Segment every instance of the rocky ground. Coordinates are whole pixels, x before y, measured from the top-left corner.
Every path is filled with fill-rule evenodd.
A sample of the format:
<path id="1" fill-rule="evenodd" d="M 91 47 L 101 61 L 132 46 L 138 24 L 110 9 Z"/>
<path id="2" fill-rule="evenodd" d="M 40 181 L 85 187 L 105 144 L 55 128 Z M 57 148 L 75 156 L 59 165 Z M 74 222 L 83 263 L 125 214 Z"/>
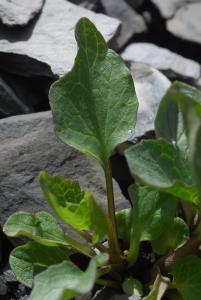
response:
<path id="1" fill-rule="evenodd" d="M 74 31 L 75 25 L 79 18 L 84 16 L 93 21 L 108 42 L 111 48 L 115 49 L 122 56 L 133 75 L 137 95 L 140 103 L 137 124 L 135 132 L 128 143 L 134 143 L 143 136 L 150 135 L 153 130 L 153 121 L 160 100 L 168 87 L 173 80 L 180 80 L 193 85 L 201 89 L 201 29 L 200 25 L 201 11 L 201 0 L 38 0 L 30 1 L 20 0 L 0 0 L 0 162 L 0 225 L 1 227 L 9 215 L 17 210 L 37 211 L 46 208 L 37 181 L 38 172 L 43 169 L 52 174 L 61 174 L 69 178 L 79 178 L 82 186 L 89 189 L 104 203 L 106 195 L 102 172 L 93 161 L 80 155 L 77 151 L 60 143 L 54 136 L 48 99 L 48 91 L 51 84 L 59 77 L 71 69 L 76 52 L 76 44 L 74 38 Z M 0 229 L 0 299 L 27 299 L 29 291 L 17 282 L 8 265 L 8 255 L 13 246 L 14 241 L 8 241 Z M 121 155 L 123 146 L 119 148 L 112 160 L 112 165 L 114 177 L 119 184 L 115 183 L 115 190 L 118 209 L 126 205 L 127 187 L 131 180 L 124 159 Z M 94 298 L 98 300 L 105 299 L 104 290 Z M 111 290 L 109 300 L 118 300 Z"/>

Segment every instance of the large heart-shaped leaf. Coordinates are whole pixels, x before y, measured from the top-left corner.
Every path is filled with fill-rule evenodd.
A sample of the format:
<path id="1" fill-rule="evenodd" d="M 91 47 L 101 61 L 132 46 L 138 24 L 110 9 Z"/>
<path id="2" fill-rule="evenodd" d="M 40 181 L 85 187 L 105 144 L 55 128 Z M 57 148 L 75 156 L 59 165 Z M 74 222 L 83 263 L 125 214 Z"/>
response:
<path id="1" fill-rule="evenodd" d="M 33 242 L 32 242 L 16 248 L 11 252 L 9 260 L 12 269 L 16 276 L 17 280 L 29 287 L 32 288 L 33 280 L 36 275 L 40 273 L 46 269 L 51 265 L 58 264 L 65 260 L 68 260 L 68 255 L 62 250 L 58 247 L 50 247 L 46 246 Z"/>
<path id="2" fill-rule="evenodd" d="M 84 153 L 94 158 L 104 166 L 116 146 L 128 139 L 135 125 L 137 108 L 137 99 L 135 93 L 132 77 L 128 70 L 124 65 L 121 57 L 107 47 L 107 45 L 99 31 L 95 27 L 87 18 L 81 18 L 77 25 L 75 34 L 79 49 L 77 55 L 73 69 L 66 75 L 53 85 L 50 91 L 50 100 L 55 128 L 56 134 L 63 142 L 72 146 Z"/>
<path id="3" fill-rule="evenodd" d="M 173 269 L 172 273 L 174 281 L 173 279 L 174 288 L 175 286 L 179 291 L 182 296 L 182 300 L 196 300 L 201 299 L 201 259 L 195 256 L 190 256 L 176 262 L 173 268 Z"/>
<path id="4" fill-rule="evenodd" d="M 197 191 L 195 183 L 192 176 L 191 167 L 189 160 L 178 147 L 176 147 L 172 144 L 170 144 L 163 140 L 159 139 L 154 141 L 145 141 L 138 145 L 130 148 L 126 152 L 126 156 L 131 172 L 137 176 L 143 183 L 157 189 L 166 191 L 182 199 L 194 204 L 199 205 L 200 200 Z"/>
<path id="5" fill-rule="evenodd" d="M 47 200 L 50 205 L 54 210 L 60 219 L 65 223 L 69 225 L 73 228 L 78 231 L 89 230 L 94 233 L 93 238 L 93 242 L 96 243 L 100 241 L 106 234 L 108 229 L 108 225 L 107 218 L 101 206 L 98 204 L 90 193 L 81 191 L 80 185 L 77 181 L 73 181 L 67 180 L 61 176 L 49 176 L 46 172 L 41 172 L 39 178 L 42 189 Z"/>
<path id="6" fill-rule="evenodd" d="M 67 300 L 72 299 L 75 295 L 80 294 L 84 294 L 90 291 L 95 283 L 96 277 L 96 272 L 98 267 L 106 264 L 108 259 L 108 255 L 102 253 L 102 255 L 95 257 L 91 260 L 87 269 L 85 272 L 82 271 L 76 266 L 72 263 L 68 261 L 54 266 L 49 267 L 47 270 L 36 276 L 34 283 L 34 288 L 30 296 L 30 300 Z"/>
<path id="7" fill-rule="evenodd" d="M 22 236 L 27 237 L 41 244 L 48 246 L 54 246 L 59 245 L 69 247 L 73 247 L 79 251 L 90 257 L 94 254 L 89 248 L 83 245 L 77 241 L 66 235 L 64 233 L 60 226 L 56 222 L 55 218 L 46 212 L 41 212 L 34 214 L 26 212 L 18 212 L 11 215 L 4 226 L 4 230 L 5 234 L 11 237 L 15 237 Z"/>
<path id="8" fill-rule="evenodd" d="M 166 227 L 167 227 L 172 223 L 176 210 L 177 204 L 176 197 L 172 196 L 165 193 L 159 192 L 148 187 L 138 187 L 138 189 L 134 185 L 130 191 L 131 198 L 133 202 L 133 207 L 131 212 L 130 247 L 128 258 L 129 262 L 134 262 L 137 257 L 138 253 L 139 247 L 140 242 L 148 240 L 151 241 L 157 239 Z"/>

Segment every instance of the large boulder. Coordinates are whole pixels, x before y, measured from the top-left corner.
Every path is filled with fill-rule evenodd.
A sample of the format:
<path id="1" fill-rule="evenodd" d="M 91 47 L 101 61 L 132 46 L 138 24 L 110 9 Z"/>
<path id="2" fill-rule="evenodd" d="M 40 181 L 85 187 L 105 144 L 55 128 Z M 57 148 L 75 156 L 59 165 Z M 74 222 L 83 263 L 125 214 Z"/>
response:
<path id="1" fill-rule="evenodd" d="M 36 23 L 34 22 L 24 29 L 12 30 L 8 30 L 4 28 L 0 28 L 0 63 L 1 67 L 12 72 L 25 76 L 60 76 L 69 71 L 72 67 L 77 50 L 77 46 L 74 35 L 75 27 L 78 20 L 82 17 L 87 17 L 94 23 L 101 32 L 107 41 L 111 41 L 117 32 L 120 25 L 119 21 L 102 14 L 98 14 L 75 5 L 65 0 L 46 0 L 41 14 Z"/>
<path id="2" fill-rule="evenodd" d="M 88 190 L 106 207 L 106 189 L 102 170 L 96 162 L 70 147 L 60 142 L 55 136 L 53 129 L 52 118 L 50 112 L 39 113 L 12 117 L 0 120 L 0 160 L 1 164 L 0 171 L 0 224 L 3 224 L 8 217 L 13 213 L 20 210 L 33 212 L 48 208 L 41 191 L 37 177 L 40 171 L 44 170 L 52 175 L 62 175 L 70 179 L 78 179 L 83 189 Z M 125 206 L 127 202 L 121 193 L 117 184 L 115 184 L 115 197 L 117 210 Z"/>

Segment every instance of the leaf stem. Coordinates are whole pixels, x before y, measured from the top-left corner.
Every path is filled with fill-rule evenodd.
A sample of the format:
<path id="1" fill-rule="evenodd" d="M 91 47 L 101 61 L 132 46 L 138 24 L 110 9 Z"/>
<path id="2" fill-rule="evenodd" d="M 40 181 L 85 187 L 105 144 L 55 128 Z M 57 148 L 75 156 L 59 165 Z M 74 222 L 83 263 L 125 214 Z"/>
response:
<path id="1" fill-rule="evenodd" d="M 129 266 L 132 266 L 136 261 L 138 257 L 139 252 L 140 244 L 139 238 L 135 235 L 131 233 L 130 247 L 129 250 L 127 260 L 129 264 Z"/>
<path id="2" fill-rule="evenodd" d="M 111 262 L 116 263 L 120 262 L 122 260 L 121 255 L 121 253 L 118 241 L 117 235 L 117 231 L 115 215 L 115 210 L 114 197 L 113 186 L 111 170 L 110 164 L 108 159 L 104 165 L 104 169 L 106 184 L 107 193 L 108 207 L 108 220 L 109 226 L 108 239 L 111 257 L 110 256 Z"/>
<path id="3" fill-rule="evenodd" d="M 68 236 L 65 236 L 65 238 L 68 244 L 70 245 L 79 252 L 91 258 L 92 257 L 95 255 L 97 254 L 91 249 L 87 246 L 86 246 L 79 242 L 75 240 Z"/>
<path id="4" fill-rule="evenodd" d="M 116 282 L 111 280 L 101 279 L 96 279 L 96 284 L 104 286 L 113 288 L 118 289 L 119 289 L 119 285 L 120 287 L 119 283 Z"/>
<path id="5" fill-rule="evenodd" d="M 92 244 L 92 237 L 89 233 L 85 231 L 86 232 L 79 232 L 80 234 L 87 242 Z M 107 248 L 103 245 L 100 243 L 95 243 L 97 244 L 92 245 L 99 250 L 99 251 L 108 253 L 108 248 Z"/>

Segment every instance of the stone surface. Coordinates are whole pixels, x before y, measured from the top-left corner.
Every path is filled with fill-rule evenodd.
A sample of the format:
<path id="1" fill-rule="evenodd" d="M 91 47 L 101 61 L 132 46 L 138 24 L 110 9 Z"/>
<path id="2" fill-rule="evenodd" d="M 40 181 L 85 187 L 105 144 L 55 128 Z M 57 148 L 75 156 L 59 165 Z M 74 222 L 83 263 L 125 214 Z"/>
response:
<path id="1" fill-rule="evenodd" d="M 9 63 L 9 72 L 14 72 L 26 76 L 33 76 L 31 75 L 43 76 L 62 75 L 71 69 L 77 52 L 77 45 L 75 41 L 74 34 L 75 26 L 78 20 L 82 17 L 88 17 L 97 27 L 101 32 L 107 41 L 111 41 L 118 29 L 120 24 L 118 20 L 109 17 L 102 14 L 97 14 L 93 12 L 77 6 L 65 0 L 46 0 L 41 14 L 38 20 L 23 30 L 12 31 L 1 28 L 0 31 L 0 64 L 5 70 Z"/>
<path id="2" fill-rule="evenodd" d="M 142 63 L 149 65 L 154 68 L 158 69 L 164 73 L 169 77 L 177 78 L 178 77 L 182 79 L 191 79 L 196 80 L 200 77 L 201 69 L 200 64 L 192 60 L 185 58 L 167 49 L 159 47 L 153 44 L 149 43 L 133 43 L 128 46 L 122 54 L 122 57 L 126 60 Z"/>
<path id="3" fill-rule="evenodd" d="M 101 0 L 101 2 L 107 14 L 111 16 L 112 17 L 119 19 L 121 21 L 122 25 L 119 37 L 117 39 L 117 44 L 120 48 L 125 45 L 134 34 L 145 32 L 147 29 L 146 24 L 143 18 L 143 17 L 133 10 L 131 6 L 124 0 Z"/>
<path id="4" fill-rule="evenodd" d="M 4 223 L 8 216 L 15 212 L 20 210 L 29 211 L 39 211 L 47 208 L 47 206 L 38 183 L 37 177 L 40 171 L 44 170 L 52 175 L 62 175 L 70 179 L 78 179 L 83 188 L 92 192 L 101 203 L 106 207 L 106 193 L 103 172 L 95 161 L 81 154 L 72 148 L 60 142 L 54 135 L 51 114 L 49 111 L 43 113 L 39 113 L 13 117 L 0 120 L 0 138 L 1 142 L 0 147 L 0 224 Z M 117 184 L 115 184 L 115 189 L 116 207 L 119 209 L 128 203 L 122 195 Z"/>
<path id="5" fill-rule="evenodd" d="M 194 3 L 184 6 L 177 11 L 174 17 L 167 22 L 167 27 L 168 31 L 180 38 L 194 42 L 201 44 L 201 28 L 200 24 L 201 14 L 201 5 L 200 0 L 198 3 Z"/>
<path id="6" fill-rule="evenodd" d="M 164 95 L 171 83 L 164 75 L 157 70 L 149 67 L 149 66 L 137 63 L 131 63 L 130 68 L 131 72 L 132 72 L 135 85 L 135 88 L 139 103 L 139 106 L 136 126 L 135 131 L 133 135 L 130 139 L 131 142 L 135 142 L 136 138 L 142 136 L 146 133 L 150 131 L 154 130 L 154 121 L 155 117 L 160 101 Z"/>
<path id="7" fill-rule="evenodd" d="M 26 25 L 30 20 L 34 18 L 34 16 L 40 12 L 42 8 L 44 0 L 35 0 L 31 1 L 23 0 L 1 0 L 0 3 L 0 19 L 2 23 L 9 26 L 22 25 Z"/>
<path id="8" fill-rule="evenodd" d="M 179 8 L 187 2 L 187 0 L 155 0 L 151 0 L 152 3 L 157 7 L 159 11 L 162 16 L 163 17 L 167 19 L 172 17 L 174 15 L 178 8 Z"/>
<path id="9" fill-rule="evenodd" d="M 26 105 L 16 94 L 15 92 L 0 75 L 0 116 L 3 117 L 1 116 L 5 117 L 11 115 L 15 115 L 19 114 L 26 113 L 33 111 L 30 106 Z"/>
<path id="10" fill-rule="evenodd" d="M 98 2 L 98 0 L 71 0 L 69 1 L 77 5 L 81 5 L 83 7 L 91 10 L 95 10 L 97 6 Z"/>

